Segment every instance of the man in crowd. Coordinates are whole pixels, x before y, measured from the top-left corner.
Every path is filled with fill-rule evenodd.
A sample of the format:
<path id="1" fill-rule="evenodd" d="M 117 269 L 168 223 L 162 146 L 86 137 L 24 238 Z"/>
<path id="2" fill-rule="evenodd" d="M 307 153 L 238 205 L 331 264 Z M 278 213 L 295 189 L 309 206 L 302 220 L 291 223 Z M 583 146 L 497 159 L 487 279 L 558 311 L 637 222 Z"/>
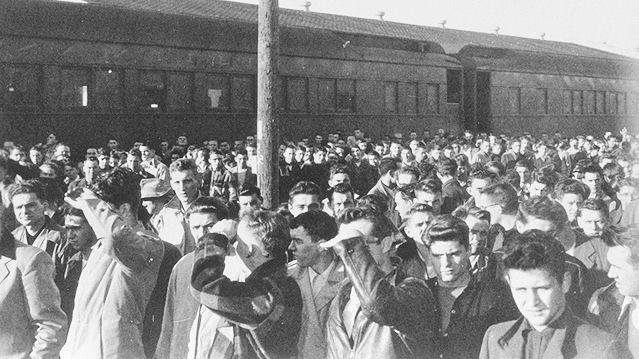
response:
<path id="1" fill-rule="evenodd" d="M 150 146 L 142 144 L 139 148 L 141 155 L 141 165 L 144 170 L 152 175 L 156 178 L 163 181 L 168 182 L 170 181 L 170 178 L 168 166 L 163 163 L 156 157 L 153 148 L 152 150 Z"/>
<path id="2" fill-rule="evenodd" d="M 99 239 L 81 273 L 77 289 L 72 320 L 67 341 L 61 353 L 61 358 L 142 358 L 145 354 L 142 339 L 142 325 L 147 304 L 157 281 L 159 268 L 164 256 L 164 246 L 153 233 L 145 231 L 137 216 L 140 203 L 140 186 L 138 177 L 129 169 L 118 168 L 101 176 L 93 187 L 95 193 L 85 189 L 78 198 L 66 197 L 67 202 L 82 210 Z"/>
<path id="3" fill-rule="evenodd" d="M 337 293 L 340 283 L 345 277 L 344 270 L 337 256 L 329 249 L 321 248 L 320 244 L 328 241 L 337 235 L 337 225 L 334 218 L 321 211 L 310 211 L 296 216 L 291 224 L 291 242 L 289 249 L 296 260 L 288 265 L 288 272 L 297 282 L 300 288 L 303 302 L 301 329 L 298 344 L 298 358 L 326 358 L 326 323 L 331 302 Z"/>
<path id="4" fill-rule="evenodd" d="M 240 188 L 238 192 L 239 218 L 241 218 L 244 214 L 250 211 L 260 210 L 262 207 L 262 200 L 261 193 L 260 189 L 250 184 L 246 184 Z"/>
<path id="5" fill-rule="evenodd" d="M 183 255 L 192 251 L 195 246 L 195 240 L 192 236 L 188 228 L 188 224 L 185 218 L 185 214 L 193 203 L 200 195 L 199 191 L 200 181 L 196 165 L 193 160 L 183 159 L 179 159 L 171 164 L 169 169 L 171 180 L 170 185 L 175 193 L 175 197 L 169 201 L 159 213 L 157 223 L 157 228 L 160 238 L 176 246 L 181 251 Z"/>
<path id="6" fill-rule="evenodd" d="M 485 335 L 480 354 L 480 359 L 503 358 L 628 358 L 627 350 L 611 335 L 593 326 L 574 316 L 565 296 L 570 289 L 571 275 L 562 256 L 563 250 L 562 246 L 550 237 L 539 231 L 533 231 L 518 237 L 508 245 L 504 261 L 505 278 L 509 285 L 514 300 L 522 316 L 518 320 L 497 324 L 489 328 Z"/>
<path id="7" fill-rule="evenodd" d="M 502 182 L 498 182 L 481 190 L 477 199 L 477 207 L 490 213 L 491 225 L 488 247 L 494 252 L 505 246 L 512 236 L 518 232 L 515 226 L 518 212 L 519 204 L 518 196 L 516 191 L 510 184 Z"/>
<path id="8" fill-rule="evenodd" d="M 83 162 L 82 173 L 85 176 L 76 180 L 70 183 L 68 187 L 69 193 L 77 188 L 90 188 L 98 176 L 100 172 L 99 164 L 97 157 L 89 157 Z"/>
<path id="9" fill-rule="evenodd" d="M 140 181 L 141 189 L 141 197 L 142 205 L 147 212 L 149 216 L 148 222 L 152 225 L 155 230 L 161 225 L 159 214 L 164 207 L 174 196 L 170 184 L 167 182 L 162 181 L 156 178 L 151 178 L 149 179 L 144 179 Z"/>
<path id="10" fill-rule="evenodd" d="M 416 357 L 427 357 L 435 352 L 435 302 L 432 294 L 422 279 L 400 276 L 401 268 L 394 268 L 391 258 L 393 224 L 376 208 L 372 205 L 347 209 L 340 218 L 339 235 L 332 240 L 321 245 L 327 248 L 333 248 L 344 264 L 348 282 L 341 287 L 331 306 L 327 326 L 327 358 L 386 358 L 407 357 L 411 354 Z"/>
<path id="11" fill-rule="evenodd" d="M 506 287 L 493 273 L 478 272 L 472 275 L 469 258 L 470 254 L 469 229 L 464 221 L 451 215 L 441 215 L 434 218 L 427 230 L 426 234 L 430 247 L 430 255 L 437 277 L 429 280 L 428 285 L 434 294 L 438 305 L 439 322 L 439 353 L 447 358 L 474 358 L 480 350 L 483 335 L 490 325 L 515 318 L 516 314 Z"/>
<path id="12" fill-rule="evenodd" d="M 572 179 L 565 179 L 556 184 L 554 191 L 554 198 L 560 203 L 567 213 L 569 222 L 574 226 L 576 226 L 576 220 L 578 209 L 589 196 L 589 191 L 588 187 L 578 180 Z"/>
<path id="13" fill-rule="evenodd" d="M 57 358 L 65 340 L 67 328 L 67 319 L 60 306 L 60 294 L 54 282 L 55 269 L 51 257 L 42 250 L 16 240 L 11 235 L 6 227 L 8 210 L 4 206 L 0 206 L 0 345 L 0 358 Z"/>
<path id="14" fill-rule="evenodd" d="M 348 208 L 354 207 L 355 203 L 354 195 L 353 189 L 347 184 L 338 184 L 330 190 L 328 195 L 329 203 L 329 209 L 334 218 L 338 218 L 345 209 Z"/>
<path id="15" fill-rule="evenodd" d="M 40 180 L 29 180 L 19 184 L 14 184 L 10 189 L 10 196 L 16 219 L 21 225 L 12 232 L 14 238 L 21 242 L 35 247 L 41 249 L 54 258 L 58 256 L 66 244 L 66 234 L 64 229 L 58 225 L 45 215 L 45 210 L 47 206 L 45 188 Z"/>
<path id="16" fill-rule="evenodd" d="M 313 182 L 305 181 L 301 181 L 293 186 L 288 194 L 289 201 L 288 204 L 288 208 L 293 217 L 295 217 L 302 213 L 312 210 L 321 210 L 321 191 L 318 185 Z"/>
<path id="17" fill-rule="evenodd" d="M 442 204 L 440 214 L 450 214 L 454 209 L 463 204 L 468 196 L 468 194 L 461 186 L 456 178 L 457 170 L 457 164 L 454 159 L 443 158 L 437 165 L 437 172 L 442 184 Z"/>
<path id="18" fill-rule="evenodd" d="M 238 255 L 250 270 L 252 274 L 244 281 L 233 281 L 223 275 L 225 260 L 223 252 L 214 245 L 198 246 L 194 256 L 194 261 L 191 279 L 191 292 L 200 304 L 233 324 L 230 337 L 219 337 L 221 343 L 212 347 L 212 357 L 224 358 L 233 356 L 268 357 L 279 358 L 296 356 L 302 309 L 302 299 L 298 285 L 286 272 L 286 251 L 290 243 L 289 225 L 284 217 L 276 213 L 265 211 L 255 211 L 242 218 L 238 226 Z"/>
<path id="19" fill-rule="evenodd" d="M 442 193 L 441 182 L 435 179 L 425 179 L 418 183 L 415 187 L 415 199 L 416 203 L 426 204 L 432 208 L 434 214 L 440 214 L 442 205 Z"/>

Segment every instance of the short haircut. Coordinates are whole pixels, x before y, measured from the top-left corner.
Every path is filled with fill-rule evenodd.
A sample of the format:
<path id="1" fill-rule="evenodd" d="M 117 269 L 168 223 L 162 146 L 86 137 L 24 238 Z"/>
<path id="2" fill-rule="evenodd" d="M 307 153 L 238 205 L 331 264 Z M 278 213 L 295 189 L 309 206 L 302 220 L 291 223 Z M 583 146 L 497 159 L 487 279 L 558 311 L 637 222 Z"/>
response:
<path id="1" fill-rule="evenodd" d="M 602 171 L 600 167 L 596 164 L 592 163 L 583 168 L 582 171 L 584 174 L 587 173 L 596 173 L 600 176 L 602 175 Z"/>
<path id="2" fill-rule="evenodd" d="M 482 189 L 479 194 L 488 196 L 493 202 L 500 205 L 504 214 L 511 215 L 515 215 L 519 207 L 519 201 L 517 193 L 513 186 L 508 183 L 502 182 L 498 182 Z"/>
<path id="3" fill-rule="evenodd" d="M 421 203 L 416 203 L 411 206 L 411 207 L 409 211 L 409 215 L 411 215 L 415 213 L 429 213 L 434 214 L 434 210 L 433 209 L 430 205 Z"/>
<path id="4" fill-rule="evenodd" d="M 350 179 L 351 175 L 350 170 L 347 165 L 338 163 L 333 165 L 330 168 L 329 175 L 329 179 L 331 179 L 337 174 L 345 174 L 349 176 Z"/>
<path id="5" fill-rule="evenodd" d="M 443 192 L 442 191 L 442 189 L 441 182 L 434 179 L 425 179 L 416 184 L 415 188 L 415 192 L 421 192 L 434 193 L 434 194 Z"/>
<path id="6" fill-rule="evenodd" d="M 197 174 L 197 166 L 194 160 L 191 159 L 181 158 L 171 163 L 171 164 L 169 168 L 170 173 L 187 171 L 191 171 L 194 173 L 192 174 Z"/>
<path id="7" fill-rule="evenodd" d="M 137 213 L 141 200 L 141 192 L 139 176 L 129 169 L 122 167 L 118 167 L 109 172 L 102 173 L 92 187 L 92 189 L 99 198 L 118 207 L 126 203 L 130 205 L 133 213 Z"/>
<path id="8" fill-rule="evenodd" d="M 486 180 L 490 183 L 494 183 L 497 181 L 498 175 L 493 172 L 489 171 L 482 167 L 478 168 L 476 168 L 469 173 L 469 183 L 472 183 L 472 181 L 477 179 L 480 180 Z"/>
<path id="9" fill-rule="evenodd" d="M 451 214 L 456 217 L 464 220 L 468 217 L 474 217 L 479 220 L 484 220 L 491 223 L 490 212 L 481 209 L 476 207 L 470 207 L 462 205 L 454 210 Z"/>
<path id="10" fill-rule="evenodd" d="M 440 175 L 445 176 L 454 176 L 457 172 L 458 166 L 456 161 L 452 159 L 446 158 L 442 158 L 437 165 L 437 170 Z"/>
<path id="11" fill-rule="evenodd" d="M 379 164 L 379 174 L 382 176 L 388 173 L 389 172 L 396 172 L 399 166 L 397 162 L 397 159 L 393 158 L 382 158 Z"/>
<path id="12" fill-rule="evenodd" d="M 220 199 L 212 197 L 200 197 L 195 200 L 186 213 L 187 220 L 193 213 L 214 214 L 218 221 L 225 219 L 229 217 L 229 209 Z"/>
<path id="13" fill-rule="evenodd" d="M 82 210 L 71 206 L 65 203 L 62 208 L 62 214 L 65 216 L 72 216 L 84 218 L 86 221 L 86 218 L 83 211 Z"/>
<path id="14" fill-rule="evenodd" d="M 462 219 L 448 214 L 436 216 L 431 222 L 426 231 L 425 235 L 429 243 L 440 241 L 457 241 L 467 249 L 469 248 L 469 229 L 467 224 Z"/>
<path id="15" fill-rule="evenodd" d="M 386 213 L 389 210 L 388 205 L 389 199 L 387 196 L 379 194 L 368 194 L 361 197 L 357 200 L 357 207 L 372 207 L 376 208 L 377 212 L 382 215 Z"/>
<path id="16" fill-rule="evenodd" d="M 322 211 L 310 211 L 301 214 L 294 218 L 291 224 L 291 230 L 299 227 L 303 227 L 311 237 L 313 242 L 317 242 L 320 240 L 329 240 L 337 235 L 338 231 L 338 228 L 334 218 Z"/>
<path id="17" fill-rule="evenodd" d="M 621 246 L 629 250 L 630 254 L 630 260 L 633 265 L 639 268 L 639 227 L 628 227 L 624 231 L 620 231 L 614 235 L 608 237 L 611 239 L 605 243 L 610 247 Z"/>
<path id="18" fill-rule="evenodd" d="M 302 194 L 313 195 L 320 197 L 322 192 L 319 186 L 313 182 L 309 181 L 300 181 L 292 187 L 289 193 L 289 198 L 292 199 L 296 195 Z"/>
<path id="19" fill-rule="evenodd" d="M 500 177 L 503 176 L 506 171 L 506 168 L 501 162 L 497 161 L 489 161 L 484 165 L 487 170 L 490 171 L 490 169 L 496 169 L 496 171 L 491 171 Z"/>
<path id="20" fill-rule="evenodd" d="M 348 195 L 346 194 L 350 194 L 353 199 L 354 197 L 354 192 L 352 188 L 349 184 L 345 183 L 339 183 L 334 187 L 330 189 L 328 194 L 328 198 L 330 202 L 333 202 L 333 194 L 338 193 Z"/>
<path id="21" fill-rule="evenodd" d="M 260 243 L 252 243 L 264 249 L 267 253 L 275 258 L 285 258 L 287 249 L 291 240 L 289 223 L 284 216 L 275 212 L 262 210 L 252 211 L 247 213 L 241 218 L 239 226 L 243 226 L 252 232 L 255 236 L 259 238 Z"/>
<path id="22" fill-rule="evenodd" d="M 397 175 L 404 174 L 406 174 L 414 176 L 417 181 L 420 177 L 421 173 L 419 169 L 417 167 L 413 166 L 406 166 L 401 168 L 397 171 Z"/>
<path id="23" fill-rule="evenodd" d="M 504 272 L 507 274 L 508 270 L 513 269 L 526 271 L 531 270 L 544 270 L 556 279 L 559 283 L 563 283 L 566 266 L 564 256 L 564 249 L 562 245 L 551 236 L 539 230 L 532 230 L 516 236 L 506 246 L 503 261 Z"/>
<path id="24" fill-rule="evenodd" d="M 374 224 L 373 234 L 379 241 L 397 231 L 397 229 L 391 221 L 384 214 L 379 212 L 379 208 L 373 205 L 365 205 L 363 206 L 358 204 L 356 207 L 345 209 L 338 218 L 338 223 L 343 224 L 347 224 L 359 220 L 368 220 Z"/>
<path id="25" fill-rule="evenodd" d="M 137 149 L 134 148 L 128 151 L 128 155 L 136 157 L 141 158 L 141 151 Z"/>
<path id="26" fill-rule="evenodd" d="M 590 191 L 588 187 L 580 181 L 573 179 L 567 178 L 560 181 L 555 185 L 554 192 L 554 196 L 556 199 L 560 199 L 566 194 L 572 194 L 581 195 L 583 201 L 590 196 Z"/>
<path id="27" fill-rule="evenodd" d="M 591 198 L 592 199 L 586 199 L 577 212 L 577 217 L 581 216 L 583 210 L 587 210 L 596 211 L 602 213 L 605 218 L 609 218 L 609 209 L 604 200 Z"/>
<path id="28" fill-rule="evenodd" d="M 528 218 L 530 217 L 550 222 L 554 224 L 554 230 L 562 228 L 568 221 L 568 217 L 566 212 L 562 205 L 546 196 L 542 196 L 540 197 L 534 197 L 522 202 L 519 207 L 520 211 L 520 221 L 524 224 L 528 222 Z"/>
<path id="29" fill-rule="evenodd" d="M 33 179 L 27 180 L 21 183 L 17 183 L 10 186 L 9 191 L 11 199 L 15 196 L 19 194 L 26 194 L 31 193 L 35 194 L 37 198 L 41 201 L 46 201 L 46 192 L 44 184 L 38 179 Z"/>

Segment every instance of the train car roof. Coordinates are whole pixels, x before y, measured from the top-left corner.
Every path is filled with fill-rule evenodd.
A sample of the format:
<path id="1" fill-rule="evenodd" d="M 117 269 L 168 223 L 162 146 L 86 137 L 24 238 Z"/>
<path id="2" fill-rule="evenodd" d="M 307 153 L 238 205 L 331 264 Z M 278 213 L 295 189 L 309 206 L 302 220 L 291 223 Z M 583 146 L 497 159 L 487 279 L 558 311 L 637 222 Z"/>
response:
<path id="1" fill-rule="evenodd" d="M 636 62 L 636 59 L 572 43 L 517 37 L 443 28 L 408 24 L 386 21 L 282 8 L 280 14 L 280 26 L 295 28 L 306 28 L 331 31 L 343 33 L 395 38 L 417 41 L 426 41 L 438 43 L 447 54 L 457 54 L 467 46 L 502 49 L 570 56 L 574 56 Z M 42 2 L 55 2 L 78 3 L 79 5 L 116 7 L 130 10 L 240 22 L 257 23 L 258 9 L 257 5 L 217 0 L 35 0 Z"/>

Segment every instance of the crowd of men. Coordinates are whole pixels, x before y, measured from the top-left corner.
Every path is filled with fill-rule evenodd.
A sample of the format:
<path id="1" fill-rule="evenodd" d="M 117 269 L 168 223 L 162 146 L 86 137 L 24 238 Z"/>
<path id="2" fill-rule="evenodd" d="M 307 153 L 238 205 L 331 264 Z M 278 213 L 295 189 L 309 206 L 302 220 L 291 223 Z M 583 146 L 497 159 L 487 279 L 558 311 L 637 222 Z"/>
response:
<path id="1" fill-rule="evenodd" d="M 211 140 L 196 146 L 180 135 L 175 144 L 135 142 L 130 150 L 122 151 L 117 140 L 87 149 L 81 163 L 52 133 L 44 143 L 28 147 L 6 141 L 0 157 L 0 358 L 307 358 L 639 358 L 639 139 L 624 129 L 618 134 L 566 137 L 556 134 L 509 136 L 466 132 L 457 137 L 444 131 L 388 135 L 376 142 L 359 129 L 347 135 L 337 132 L 285 143 L 280 147 L 279 208 L 265 209 L 257 182 L 256 136 L 230 142 Z"/>

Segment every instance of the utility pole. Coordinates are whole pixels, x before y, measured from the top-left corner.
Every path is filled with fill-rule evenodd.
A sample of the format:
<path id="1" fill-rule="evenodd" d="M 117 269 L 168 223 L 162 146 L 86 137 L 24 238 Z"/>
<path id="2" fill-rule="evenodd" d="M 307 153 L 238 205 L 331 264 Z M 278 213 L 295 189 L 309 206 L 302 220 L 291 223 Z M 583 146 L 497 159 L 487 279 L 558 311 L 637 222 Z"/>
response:
<path id="1" fill-rule="evenodd" d="M 279 204 L 279 169 L 278 165 L 279 159 L 278 149 L 279 139 L 279 127 L 277 103 L 278 94 L 277 83 L 279 72 L 279 49 L 278 0 L 259 0 L 258 21 L 258 51 L 257 56 L 258 60 L 257 81 L 257 142 L 258 184 L 264 200 L 263 207 L 274 210 Z"/>

